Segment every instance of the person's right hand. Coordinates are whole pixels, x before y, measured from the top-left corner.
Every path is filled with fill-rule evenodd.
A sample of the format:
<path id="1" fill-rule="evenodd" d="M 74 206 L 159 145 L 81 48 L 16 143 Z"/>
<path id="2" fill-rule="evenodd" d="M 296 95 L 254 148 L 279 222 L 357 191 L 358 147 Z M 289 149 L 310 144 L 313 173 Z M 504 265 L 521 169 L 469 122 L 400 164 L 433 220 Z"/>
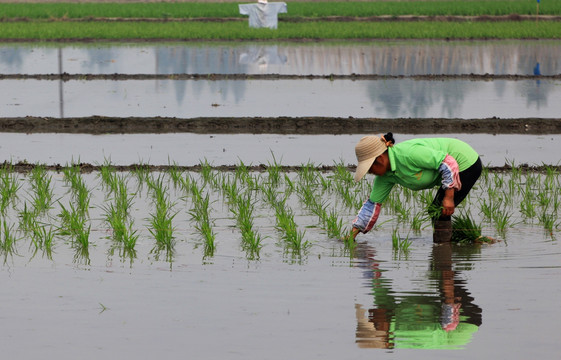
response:
<path id="1" fill-rule="evenodd" d="M 351 234 L 350 234 L 342 240 L 348 241 L 352 239 L 354 242 L 356 238 L 356 237 L 360 231 L 358 228 L 353 227 Z"/>

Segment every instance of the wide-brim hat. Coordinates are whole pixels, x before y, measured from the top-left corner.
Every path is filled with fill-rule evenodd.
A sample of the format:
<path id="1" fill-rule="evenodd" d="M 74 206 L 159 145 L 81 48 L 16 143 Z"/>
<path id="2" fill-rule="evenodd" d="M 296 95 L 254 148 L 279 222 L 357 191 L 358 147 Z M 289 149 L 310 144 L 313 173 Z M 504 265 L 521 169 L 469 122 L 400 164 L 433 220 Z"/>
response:
<path id="1" fill-rule="evenodd" d="M 377 157 L 383 154 L 387 149 L 386 142 L 382 137 L 378 136 L 364 136 L 358 143 L 355 147 L 355 151 L 358 163 L 355 172 L 354 180 L 357 182 L 363 178 L 370 168 Z"/>

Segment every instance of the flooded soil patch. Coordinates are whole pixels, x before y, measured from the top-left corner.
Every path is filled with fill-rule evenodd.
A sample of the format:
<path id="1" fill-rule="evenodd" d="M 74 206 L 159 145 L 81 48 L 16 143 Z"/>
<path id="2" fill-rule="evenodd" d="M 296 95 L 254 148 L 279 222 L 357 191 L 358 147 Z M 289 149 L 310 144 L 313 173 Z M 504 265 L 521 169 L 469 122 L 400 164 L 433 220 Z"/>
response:
<path id="1" fill-rule="evenodd" d="M 496 80 L 492 81 L 452 80 L 437 81 L 408 79 L 366 80 L 361 81 L 320 79 L 312 80 L 218 80 L 214 81 L 184 80 L 93 80 L 49 81 L 28 79 L 24 80 L 2 80 L 0 110 L 4 116 L 9 118 L 30 116 L 41 117 L 88 117 L 96 115 L 107 117 L 169 117 L 173 118 L 232 117 L 272 117 L 399 118 L 558 118 L 561 110 L 561 103 L 549 100 L 561 96 L 560 80 Z"/>
<path id="2" fill-rule="evenodd" d="M 541 288 L 555 283 L 561 273 L 558 229 L 547 231 L 546 222 L 528 212 L 533 207 L 537 214 L 550 215 L 558 196 L 558 172 L 521 174 L 512 169 L 506 174 L 485 173 L 462 209 L 472 213 L 487 235 L 500 235 L 501 242 L 488 246 L 432 246 L 431 230 L 422 225 L 417 233 L 414 216 L 423 213 L 423 194 L 395 191 L 381 216 L 386 220 L 351 249 L 333 235 L 304 194 L 308 191 L 325 200 L 345 224 L 354 217 L 356 203 L 369 193 L 369 180 L 355 185 L 347 172 L 323 172 L 307 167 L 277 173 L 271 169 L 256 173 L 240 165 L 228 173 L 215 168 L 190 173 L 171 167 L 162 172 L 123 172 L 107 169 L 81 175 L 68 170 L 31 175 L 2 173 L 3 184 L 17 183 L 21 187 L 5 202 L 0 252 L 4 260 L 2 299 L 13 305 L 1 315 L 11 334 L 3 352 L 31 358 L 40 354 L 64 358 L 82 354 L 177 355 L 186 349 L 202 358 L 221 356 L 237 359 L 264 357 L 275 359 L 319 355 L 327 359 L 370 356 L 409 359 L 411 349 L 424 348 L 415 355 L 422 360 L 438 358 L 437 349 L 456 349 L 460 355 L 479 356 L 494 350 L 510 356 L 533 353 L 545 357 L 555 354 L 558 310 L 554 297 L 538 295 Z M 159 187 L 167 190 L 166 203 L 175 215 L 170 230 L 174 241 L 160 246 L 152 219 L 157 209 Z M 275 199 L 266 195 L 270 186 L 275 189 L 273 195 L 290 209 L 297 228 L 303 233 L 303 247 L 298 251 L 287 241 L 277 216 Z M 259 252 L 252 252 L 244 240 L 235 205 L 247 196 L 254 201 L 252 230 L 261 236 Z M 88 242 L 81 242 L 66 224 L 65 209 L 78 213 L 82 182 L 90 200 L 82 229 L 88 229 Z M 125 232 L 119 232 L 110 215 L 123 188 L 130 202 Z M 210 229 L 215 247 L 213 251 L 198 224 L 199 205 L 207 197 Z M 40 183 L 47 178 L 55 203 L 38 213 L 32 210 L 39 205 Z M 122 240 L 132 229 L 138 237 L 131 251 Z M 406 251 L 391 245 L 394 234 L 411 245 Z M 490 214 L 509 214 L 504 234 L 500 220 Z M 529 350 L 526 342 L 540 341 L 544 346 Z M 519 281 L 525 281 L 526 291 L 520 292 Z M 150 340 L 157 336 L 162 339 L 154 344 Z M 518 187 L 532 191 L 518 193 Z M 507 275 L 515 271 L 516 279 Z"/>
<path id="3" fill-rule="evenodd" d="M 238 74 L 304 76 L 348 76 L 352 74 L 373 76 L 462 75 L 533 75 L 554 76 L 561 74 L 561 44 L 557 41 L 544 40 L 474 41 L 399 40 L 365 41 L 350 42 L 325 41 L 319 42 L 228 42 L 182 43 L 174 42 L 142 43 L 134 42 L 123 43 L 67 44 L 30 43 L 0 44 L 0 73 L 6 75 L 20 74 L 24 75 L 67 74 L 71 76 L 82 74 L 118 76 L 131 74 L 197 76 Z"/>

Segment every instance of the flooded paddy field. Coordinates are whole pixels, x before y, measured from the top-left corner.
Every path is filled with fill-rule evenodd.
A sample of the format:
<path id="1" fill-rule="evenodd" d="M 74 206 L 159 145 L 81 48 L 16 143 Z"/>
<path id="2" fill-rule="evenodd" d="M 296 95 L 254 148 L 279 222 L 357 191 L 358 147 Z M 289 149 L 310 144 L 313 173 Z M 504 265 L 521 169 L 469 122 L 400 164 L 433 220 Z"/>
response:
<path id="1" fill-rule="evenodd" d="M 403 40 L 397 41 L 334 42 L 274 43 L 241 42 L 237 43 L 130 43 L 60 44 L 12 43 L 0 44 L 0 74 L 157 74 L 161 75 L 184 74 L 256 74 L 307 75 L 362 75 L 379 74 L 383 75 L 470 74 L 514 75 L 557 75 L 561 73 L 561 45 L 556 40 L 488 41 L 444 41 Z"/>
<path id="2" fill-rule="evenodd" d="M 559 133 L 531 129 L 559 119 L 558 79 L 540 77 L 560 75 L 559 42 L 527 41 L 491 42 L 387 42 L 348 44 L 90 44 L 3 44 L 0 48 L 0 75 L 79 74 L 84 79 L 2 78 L 0 151 L 6 161 L 0 171 L 0 252 L 3 278 L 2 347 L 5 355 L 28 359 L 40 356 L 62 359 L 112 357 L 178 357 L 187 354 L 201 359 L 306 358 L 344 359 L 534 358 L 556 358 L 561 325 L 559 306 L 561 263 L 559 204 Z M 375 230 L 349 245 L 341 240 L 369 191 L 373 178 L 353 183 L 354 146 L 363 133 L 321 129 L 306 133 L 305 116 L 332 119 L 373 118 L 454 121 L 495 120 L 509 124 L 526 120 L 531 125 L 486 133 L 476 127 L 444 132 L 472 144 L 488 167 L 515 166 L 485 172 L 458 213 L 469 214 L 496 243 L 435 246 L 425 208 L 431 192 L 394 191 Z M 286 132 L 241 130 L 188 132 L 167 129 L 146 133 L 91 132 L 74 120 L 95 115 L 159 122 L 158 117 L 218 119 L 260 117 L 293 117 L 302 127 Z M 126 75 L 255 74 L 256 79 L 130 79 Z M 41 131 L 16 129 L 30 117 L 67 120 L 72 130 L 45 126 Z M 305 75 L 405 75 L 403 79 L 306 79 Z M 414 126 L 395 131 L 397 141 L 443 135 L 443 131 L 421 132 Z M 488 79 L 415 79 L 416 75 L 472 74 L 493 74 Z M 87 80 L 87 74 L 123 74 L 115 80 Z M 263 74 L 298 75 L 299 79 L 264 79 Z M 10 163 L 29 163 L 24 172 L 13 172 Z M 70 166 L 77 162 L 102 166 L 94 170 Z M 142 165 L 165 165 L 167 170 L 149 171 Z M 551 165 L 527 172 L 521 165 Z M 41 171 L 37 164 L 52 166 L 55 170 Z M 374 134 L 395 130 L 375 127 Z M 111 166 L 126 165 L 128 171 L 118 171 Z M 523 79 L 509 79 L 510 75 L 529 76 Z M 183 167 L 200 165 L 186 172 Z"/>
<path id="3" fill-rule="evenodd" d="M 72 180 L 72 171 L 44 172 L 52 190 L 52 207 L 36 212 L 38 175 L 3 172 L 4 185 L 12 181 L 20 185 L 13 198 L 3 197 L 2 253 L 6 290 L 1 297 L 12 306 L 1 315 L 10 332 L 4 339 L 8 354 L 48 354 L 64 358 L 86 353 L 86 359 L 106 353 L 140 356 L 165 353 L 171 356 L 185 349 L 204 358 L 223 355 L 233 358 L 262 357 L 277 359 L 289 356 L 344 356 L 357 359 L 372 355 L 375 348 L 387 350 L 380 356 L 410 358 L 412 349 L 426 349 L 416 354 L 422 359 L 448 357 L 450 353 L 430 349 L 460 350 L 463 355 L 499 352 L 518 358 L 519 354 L 553 354 L 559 315 L 555 305 L 561 253 L 558 237 L 559 173 L 485 173 L 461 211 L 472 215 L 483 227 L 483 233 L 501 240 L 493 245 L 433 246 L 431 229 L 426 219 L 423 198 L 432 199 L 431 194 L 396 191 L 385 208 L 378 228 L 351 247 L 339 240 L 373 179 L 355 185 L 346 170 L 323 172 L 304 167 L 294 172 L 274 171 L 248 172 L 242 163 L 229 173 L 208 168 L 198 172 L 145 173 L 141 170 L 126 173 L 106 171 L 78 175 L 79 181 Z M 158 208 L 157 189 L 164 189 L 170 220 L 170 242 L 162 242 L 153 221 Z M 110 184 L 115 180 L 124 184 L 128 205 L 124 236 L 110 219 L 122 191 Z M 84 183 L 89 201 L 79 229 L 69 227 L 67 211 L 80 213 L 79 183 Z M 288 241 L 290 232 L 280 223 L 279 200 L 302 236 L 300 241 Z M 305 194 L 309 191 L 325 201 L 326 217 L 334 217 L 335 226 L 319 215 Z M 245 236 L 239 213 L 243 202 L 251 203 L 251 234 Z M 197 214 L 205 198 L 212 240 L 201 229 Z M 411 244 L 406 249 L 392 244 L 395 234 Z M 37 339 L 21 351 L 20 340 Z M 132 246 L 123 239 L 130 235 L 137 236 Z M 78 236 L 82 230 L 89 232 L 87 242 Z M 544 344 L 540 348 L 528 347 L 527 341 Z M 154 336 L 161 339 L 156 345 L 149 342 Z M 415 226 L 414 218 L 425 219 Z M 499 216 L 507 215 L 506 224 Z"/>
<path id="4" fill-rule="evenodd" d="M 74 80 L 65 82 L 29 80 L 2 80 L 0 111 L 7 117 L 41 116 L 56 117 L 83 117 L 96 115 L 114 117 L 154 117 L 158 116 L 183 118 L 206 117 L 274 117 L 289 116 L 407 118 L 524 118 L 528 117 L 557 118 L 561 110 L 561 103 L 554 100 L 561 97 L 561 80 L 497 80 L 493 81 L 449 80 L 440 81 L 405 79 L 369 80 L 233 80 L 202 81 L 196 80 L 125 80 L 121 81 L 103 80 L 81 81 Z"/>

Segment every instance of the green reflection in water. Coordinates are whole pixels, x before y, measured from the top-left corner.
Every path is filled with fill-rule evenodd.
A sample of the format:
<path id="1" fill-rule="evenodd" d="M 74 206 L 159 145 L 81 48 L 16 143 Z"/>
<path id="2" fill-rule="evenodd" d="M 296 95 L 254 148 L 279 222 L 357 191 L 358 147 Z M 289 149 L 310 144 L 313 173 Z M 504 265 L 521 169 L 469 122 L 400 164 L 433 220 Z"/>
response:
<path id="1" fill-rule="evenodd" d="M 434 246 L 429 260 L 430 266 L 428 276 L 429 283 L 437 285 L 433 292 L 427 291 L 416 291 L 398 293 L 392 290 L 392 280 L 384 277 L 384 272 L 374 258 L 375 250 L 366 244 L 362 244 L 356 254 L 364 260 L 357 265 L 364 268 L 374 299 L 373 307 L 367 310 L 360 304 L 355 304 L 357 322 L 356 341 L 360 348 L 383 348 L 390 349 L 399 348 L 422 349 L 461 349 L 467 345 L 482 322 L 481 309 L 473 303 L 474 299 L 466 288 L 466 282 L 459 278 L 459 272 L 453 269 L 453 255 L 465 255 L 466 248 L 448 244 Z M 479 247 L 472 247 L 470 252 L 479 251 Z"/>

